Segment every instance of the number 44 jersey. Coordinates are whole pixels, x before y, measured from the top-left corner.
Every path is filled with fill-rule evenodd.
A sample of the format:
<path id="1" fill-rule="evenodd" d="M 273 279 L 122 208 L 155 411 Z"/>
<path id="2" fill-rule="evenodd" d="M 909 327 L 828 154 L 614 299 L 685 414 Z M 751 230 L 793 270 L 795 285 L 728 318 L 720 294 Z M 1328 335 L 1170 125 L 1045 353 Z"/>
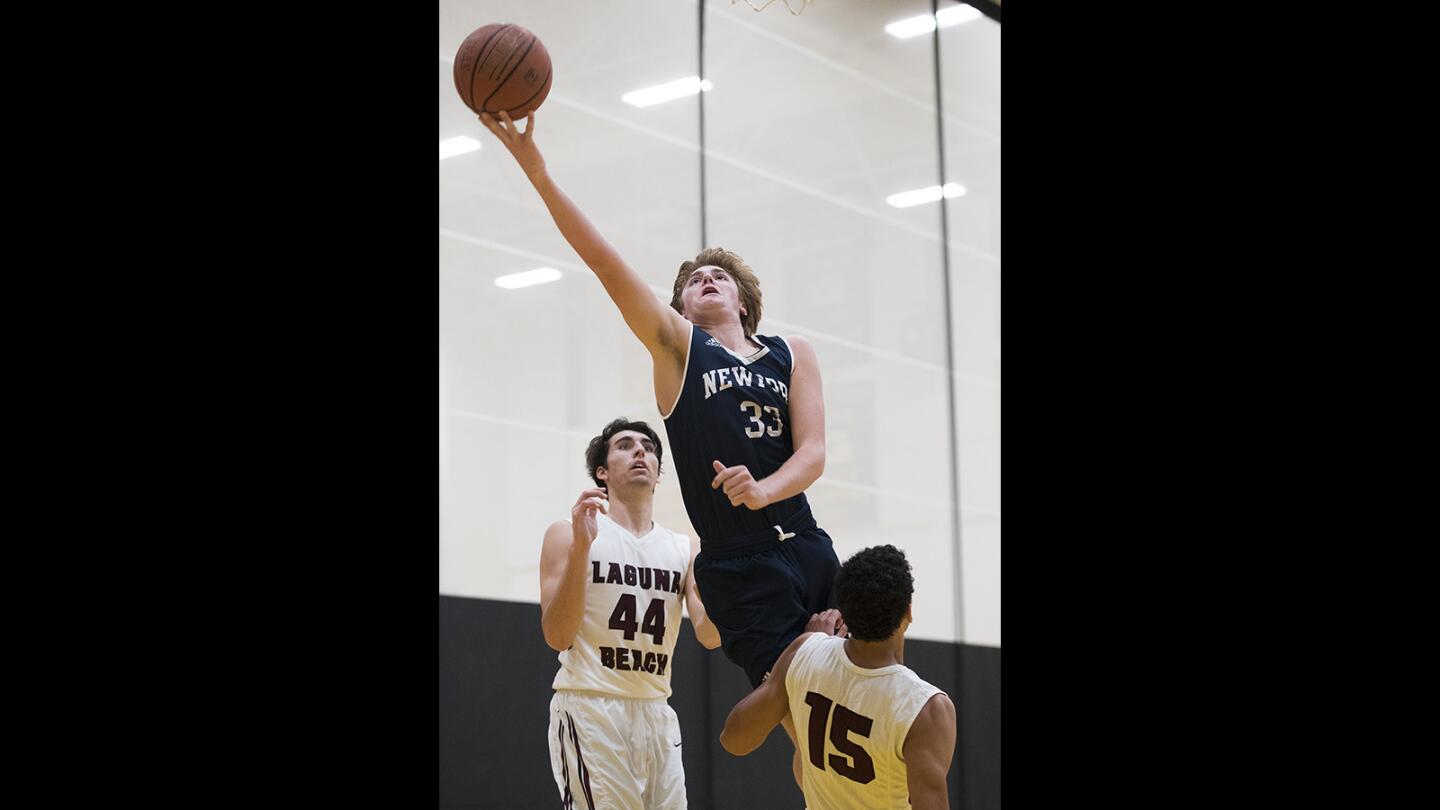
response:
<path id="1" fill-rule="evenodd" d="M 655 524 L 646 535 L 638 538 L 603 514 L 597 514 L 597 536 L 591 547 L 586 578 L 585 614 L 572 646 L 558 655 L 561 667 L 552 684 L 553 688 L 639 699 L 669 698 L 673 653 L 681 623 L 681 604 L 690 572 L 690 539 Z"/>
<path id="2" fill-rule="evenodd" d="M 850 661 L 844 650 L 845 638 L 816 633 L 807 638 L 795 652 L 786 674 L 786 689 L 790 711 L 797 734 L 802 771 L 802 789 L 810 809 L 847 810 L 854 808 L 909 810 L 909 790 L 903 747 L 912 724 L 930 698 L 943 691 L 921 679 L 901 663 L 874 669 L 861 668 Z"/>

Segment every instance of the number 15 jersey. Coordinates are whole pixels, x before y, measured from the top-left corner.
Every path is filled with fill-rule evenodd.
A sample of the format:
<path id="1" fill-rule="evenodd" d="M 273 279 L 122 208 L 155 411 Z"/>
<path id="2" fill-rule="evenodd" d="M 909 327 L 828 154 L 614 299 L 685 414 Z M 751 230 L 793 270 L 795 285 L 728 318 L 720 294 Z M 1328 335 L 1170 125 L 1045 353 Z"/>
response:
<path id="1" fill-rule="evenodd" d="M 919 678 L 913 671 L 899 663 L 871 670 L 855 665 L 844 652 L 845 638 L 815 633 L 804 641 L 793 656 L 785 681 L 789 709 L 796 731 L 802 769 L 802 791 L 811 810 L 909 810 L 908 776 L 903 748 L 911 726 L 927 702 L 941 690 Z"/>
<path id="2" fill-rule="evenodd" d="M 690 538 L 671 532 L 656 523 L 644 537 L 636 537 L 603 514 L 596 514 L 597 536 L 591 546 L 586 576 L 585 613 L 573 644 L 558 655 L 561 667 L 552 684 L 553 689 L 589 692 L 634 699 L 667 699 L 670 695 L 673 652 L 681 625 L 681 603 L 690 572 Z"/>

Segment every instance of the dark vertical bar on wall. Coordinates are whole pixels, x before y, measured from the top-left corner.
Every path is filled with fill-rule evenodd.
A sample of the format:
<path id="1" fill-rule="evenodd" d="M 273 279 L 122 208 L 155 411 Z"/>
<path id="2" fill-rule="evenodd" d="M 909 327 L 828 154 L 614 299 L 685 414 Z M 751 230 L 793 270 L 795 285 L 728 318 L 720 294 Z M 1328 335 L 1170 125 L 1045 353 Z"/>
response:
<path id="1" fill-rule="evenodd" d="M 698 139 L 700 215 L 700 228 L 701 238 L 697 253 L 708 245 L 707 230 L 707 216 L 705 94 L 703 90 L 697 93 L 699 121 Z M 707 761 L 705 784 L 705 807 L 716 808 L 716 771 L 713 746 L 717 738 L 711 724 L 711 713 L 708 709 L 702 715 L 702 727 L 705 737 L 702 748 Z M 705 67 L 705 22 L 706 0 L 698 0 L 697 61 L 698 78 L 703 82 L 706 78 Z M 707 704 L 714 696 L 709 664 L 705 665 L 702 669 L 701 683 Z"/>
<path id="2" fill-rule="evenodd" d="M 958 597 L 956 601 L 956 637 L 962 644 L 964 631 L 963 568 L 961 552 L 960 491 L 957 412 L 955 390 L 955 368 L 953 339 L 953 317 L 951 293 L 951 273 L 948 224 L 948 201 L 942 191 L 940 210 L 943 283 L 944 287 L 946 364 L 949 372 L 947 399 L 950 422 L 950 468 L 953 487 L 952 514 L 952 540 L 955 552 L 955 585 Z M 939 184 L 943 190 L 947 175 L 945 157 L 940 52 L 940 31 L 938 25 L 933 33 L 933 51 Z M 938 13 L 939 0 L 932 0 L 932 13 Z"/>
<path id="3" fill-rule="evenodd" d="M 942 266 L 944 293 L 946 364 L 949 373 L 947 379 L 947 399 L 949 416 L 950 466 L 952 485 L 952 542 L 954 554 L 956 661 L 956 678 L 962 693 L 965 687 L 961 657 L 964 653 L 964 593 L 958 440 L 958 424 L 955 386 L 956 374 L 954 355 L 950 252 L 948 225 L 948 201 L 942 192 L 947 181 L 941 76 L 941 45 L 940 30 L 938 24 L 932 34 L 939 185 L 942 189 L 940 204 Z M 965 757 L 964 722 L 956 722 L 956 746 L 961 784 L 954 799 L 955 807 L 962 807 Z M 939 0 L 932 0 L 932 14 L 938 14 Z M 962 705 L 962 696 L 951 697 L 957 705 Z"/>
<path id="4" fill-rule="evenodd" d="M 707 191 L 706 187 L 705 108 L 705 93 L 701 91 L 697 93 L 699 116 L 699 130 L 700 210 L 701 250 L 708 244 L 706 225 L 706 203 Z M 705 37 L 705 0 L 700 0 L 697 4 L 699 17 L 698 32 L 698 76 L 703 83 L 705 77 L 704 47 Z"/>

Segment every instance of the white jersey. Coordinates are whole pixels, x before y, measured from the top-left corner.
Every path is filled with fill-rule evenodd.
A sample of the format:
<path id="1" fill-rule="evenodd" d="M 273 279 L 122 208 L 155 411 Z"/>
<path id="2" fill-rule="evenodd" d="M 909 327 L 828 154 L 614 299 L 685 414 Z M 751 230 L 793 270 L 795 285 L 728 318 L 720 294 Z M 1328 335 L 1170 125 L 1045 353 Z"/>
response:
<path id="1" fill-rule="evenodd" d="M 846 656 L 843 637 L 814 634 L 805 641 L 796 652 L 787 671 L 785 685 L 801 756 L 803 792 L 809 807 L 830 810 L 909 810 L 909 793 L 903 747 L 912 724 L 930 698 L 943 691 L 921 679 L 901 663 L 875 669 L 860 668 Z"/>
<path id="2" fill-rule="evenodd" d="M 654 524 L 650 532 L 639 539 L 605 515 L 597 513 L 597 535 L 590 549 L 590 569 L 586 575 L 585 612 L 573 644 L 558 655 L 561 667 L 552 684 L 554 689 L 589 692 L 634 699 L 669 698 L 671 691 L 672 658 L 681 624 L 681 602 L 689 575 L 690 539 Z"/>

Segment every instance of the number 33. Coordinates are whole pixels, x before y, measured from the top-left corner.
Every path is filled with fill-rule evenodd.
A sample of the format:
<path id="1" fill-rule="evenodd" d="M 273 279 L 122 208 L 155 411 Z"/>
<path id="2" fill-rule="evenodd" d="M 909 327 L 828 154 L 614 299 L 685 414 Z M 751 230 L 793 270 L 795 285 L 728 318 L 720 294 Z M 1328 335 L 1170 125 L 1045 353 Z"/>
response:
<path id="1" fill-rule="evenodd" d="M 772 406 L 764 406 L 763 411 L 772 415 L 774 420 L 774 427 L 768 427 L 762 420 L 762 406 L 755 402 L 747 400 L 741 403 L 740 410 L 751 410 L 749 418 L 754 424 L 754 428 L 748 427 L 745 430 L 746 435 L 752 438 L 758 438 L 767 434 L 773 437 L 780 436 L 783 430 L 783 424 L 778 407 Z"/>

